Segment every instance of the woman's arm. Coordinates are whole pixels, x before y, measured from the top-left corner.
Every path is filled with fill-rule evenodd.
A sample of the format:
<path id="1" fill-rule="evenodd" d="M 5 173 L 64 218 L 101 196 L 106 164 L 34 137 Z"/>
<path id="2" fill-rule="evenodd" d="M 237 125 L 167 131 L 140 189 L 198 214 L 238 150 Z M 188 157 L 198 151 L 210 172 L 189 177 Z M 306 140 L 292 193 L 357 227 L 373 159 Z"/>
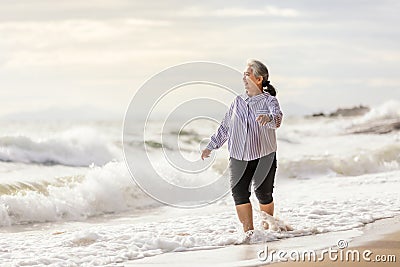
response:
<path id="1" fill-rule="evenodd" d="M 201 159 L 203 160 L 206 158 L 208 158 L 212 150 L 220 148 L 226 141 L 227 140 L 229 136 L 228 131 L 229 131 L 230 123 L 231 118 L 234 104 L 236 100 L 236 98 L 232 103 L 229 109 L 225 114 L 224 117 L 219 126 L 216 133 L 211 136 L 210 141 L 206 147 L 202 152 Z"/>
<path id="2" fill-rule="evenodd" d="M 232 114 L 234 103 L 232 103 L 229 109 L 225 114 L 223 119 L 220 124 L 218 129 L 217 129 L 216 133 L 211 136 L 211 140 L 207 146 L 206 148 L 210 150 L 217 149 L 221 147 L 227 140 L 229 136 L 228 134 L 230 121 Z"/>
<path id="3" fill-rule="evenodd" d="M 265 111 L 265 114 L 270 118 L 269 122 L 264 125 L 265 127 L 273 129 L 276 129 L 280 127 L 282 120 L 283 114 L 280 108 L 279 102 L 278 102 L 277 98 L 273 97 L 272 97 L 270 101 L 267 105 L 268 105 L 269 111 Z"/>

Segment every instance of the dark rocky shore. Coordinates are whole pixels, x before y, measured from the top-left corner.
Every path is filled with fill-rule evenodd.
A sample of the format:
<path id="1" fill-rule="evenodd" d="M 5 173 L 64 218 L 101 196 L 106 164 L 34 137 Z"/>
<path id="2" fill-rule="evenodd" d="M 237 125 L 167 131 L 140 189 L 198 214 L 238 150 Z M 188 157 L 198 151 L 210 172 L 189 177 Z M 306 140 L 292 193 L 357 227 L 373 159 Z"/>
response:
<path id="1" fill-rule="evenodd" d="M 350 108 L 340 108 L 333 112 L 327 114 L 320 112 L 322 113 L 315 113 L 310 116 L 312 117 L 334 117 L 341 116 L 345 117 L 352 116 L 360 116 L 365 114 L 370 111 L 370 108 L 366 106 L 365 106 L 362 105 L 358 106 Z"/>
<path id="2" fill-rule="evenodd" d="M 392 118 L 390 119 L 382 119 L 374 121 L 370 121 L 363 123 L 356 124 L 348 128 L 348 134 L 386 134 L 391 132 L 400 130 L 400 118 Z M 315 113 L 306 117 L 352 117 L 361 116 L 365 114 L 370 111 L 370 108 L 366 106 L 361 105 L 350 108 L 340 108 L 333 112 L 325 114 L 326 113 Z"/>

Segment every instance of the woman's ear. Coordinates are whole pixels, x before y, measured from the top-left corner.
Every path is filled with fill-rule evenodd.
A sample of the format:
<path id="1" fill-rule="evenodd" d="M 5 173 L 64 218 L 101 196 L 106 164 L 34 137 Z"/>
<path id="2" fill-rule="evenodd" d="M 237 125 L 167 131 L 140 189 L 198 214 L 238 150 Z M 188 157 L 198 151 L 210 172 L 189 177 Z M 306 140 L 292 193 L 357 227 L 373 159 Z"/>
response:
<path id="1" fill-rule="evenodd" d="M 262 84 L 263 78 L 261 75 L 260 77 L 258 77 L 256 78 L 257 84 Z"/>

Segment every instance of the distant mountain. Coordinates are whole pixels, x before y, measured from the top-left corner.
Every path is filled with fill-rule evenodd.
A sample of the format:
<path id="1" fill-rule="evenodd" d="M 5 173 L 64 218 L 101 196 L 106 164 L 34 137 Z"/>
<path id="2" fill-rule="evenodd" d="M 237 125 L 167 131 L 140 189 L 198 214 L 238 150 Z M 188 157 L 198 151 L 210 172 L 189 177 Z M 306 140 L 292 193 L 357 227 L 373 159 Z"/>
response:
<path id="1" fill-rule="evenodd" d="M 95 107 L 79 106 L 77 107 L 65 108 L 57 107 L 53 107 L 45 109 L 40 110 L 30 111 L 17 112 L 4 115 L 0 117 L 0 119 L 5 120 L 22 120 L 43 121 L 66 120 L 82 121 L 97 120 L 123 120 L 124 114 L 97 108 Z"/>
<path id="2" fill-rule="evenodd" d="M 310 116 L 315 117 L 334 117 L 341 116 L 345 117 L 352 116 L 360 116 L 365 114 L 370 111 L 370 108 L 366 106 L 360 105 L 361 106 L 357 106 L 350 108 L 339 108 L 335 111 L 328 114 L 322 113 L 324 112 L 316 113 L 315 113 Z"/>

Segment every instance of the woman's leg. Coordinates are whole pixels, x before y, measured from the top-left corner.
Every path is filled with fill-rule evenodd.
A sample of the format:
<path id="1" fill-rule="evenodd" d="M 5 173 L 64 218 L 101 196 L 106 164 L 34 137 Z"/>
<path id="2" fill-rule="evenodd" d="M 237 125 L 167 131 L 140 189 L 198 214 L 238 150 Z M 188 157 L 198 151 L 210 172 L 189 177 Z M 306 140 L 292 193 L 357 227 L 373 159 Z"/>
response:
<path id="1" fill-rule="evenodd" d="M 261 203 L 259 204 L 260 208 L 260 210 L 265 212 L 270 215 L 273 216 L 274 212 L 274 202 L 272 201 L 271 203 L 267 204 L 261 204 Z"/>
<path id="2" fill-rule="evenodd" d="M 253 221 L 252 211 L 252 207 L 251 203 L 246 203 L 244 204 L 236 205 L 236 209 L 240 222 L 242 223 L 244 232 L 246 232 L 250 230 L 254 230 Z"/>
<path id="3" fill-rule="evenodd" d="M 252 211 L 252 207 L 251 203 L 249 199 L 251 194 L 250 187 L 252 177 L 258 161 L 257 160 L 249 161 L 242 161 L 231 158 L 229 166 L 230 166 L 231 183 L 231 187 L 232 195 L 234 200 L 237 213 L 239 220 L 242 223 L 244 232 L 254 229 L 253 222 Z"/>
<path id="4" fill-rule="evenodd" d="M 276 156 L 275 154 L 272 163 L 267 175 L 261 185 L 257 188 L 255 190 L 256 195 L 259 201 L 260 210 L 265 212 L 270 215 L 273 216 L 274 212 L 274 205 L 273 198 L 272 194 L 273 194 L 274 183 L 277 165 Z"/>
<path id="5" fill-rule="evenodd" d="M 257 191 L 258 195 L 260 211 L 264 212 L 272 216 L 274 215 L 274 204 L 272 195 L 273 187 L 273 183 L 275 175 L 276 166 L 276 162 L 274 159 L 274 163 L 272 165 L 267 177 L 264 185 Z M 270 227 L 268 223 L 264 221 L 263 225 L 264 229 L 269 229 Z M 272 191 L 269 193 L 264 193 L 267 191 Z M 272 180 L 272 185 L 271 183 Z"/>

